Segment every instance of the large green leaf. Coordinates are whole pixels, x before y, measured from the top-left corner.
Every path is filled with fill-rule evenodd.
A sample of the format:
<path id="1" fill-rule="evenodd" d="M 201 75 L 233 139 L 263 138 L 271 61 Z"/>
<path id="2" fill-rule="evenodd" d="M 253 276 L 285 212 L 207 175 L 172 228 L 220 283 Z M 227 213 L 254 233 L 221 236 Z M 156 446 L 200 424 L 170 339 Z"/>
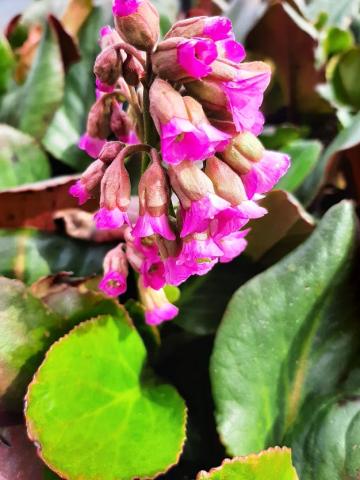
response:
<path id="1" fill-rule="evenodd" d="M 325 216 L 312 236 L 300 247 L 277 264 L 253 279 L 239 289 L 230 302 L 217 335 L 211 365 L 211 375 L 218 427 L 221 436 L 228 450 L 234 454 L 245 454 L 260 450 L 269 445 L 295 442 L 297 429 L 302 425 L 307 425 L 306 404 L 315 396 L 333 395 L 351 364 L 352 358 L 359 346 L 359 333 L 358 310 L 354 291 L 349 286 L 351 266 L 355 244 L 355 218 L 352 205 L 348 202 L 342 202 L 331 209 Z M 333 439 L 342 457 L 342 463 L 347 468 L 347 456 L 343 445 L 345 440 L 340 431 L 338 436 Z M 308 477 L 314 480 L 326 480 L 339 477 L 330 473 L 331 461 L 327 461 L 327 475 Z M 326 443 L 323 439 L 316 444 L 323 456 Z M 356 444 L 349 443 L 349 451 Z"/>
<path id="2" fill-rule="evenodd" d="M 304 181 L 311 173 L 315 166 L 319 158 L 322 148 L 321 142 L 314 140 L 308 140 L 300 139 L 292 142 L 283 148 L 282 150 L 290 156 L 291 160 L 291 166 L 287 173 L 281 179 L 277 185 L 277 188 L 293 192 L 302 185 Z"/>
<path id="3" fill-rule="evenodd" d="M 0 124 L 0 189 L 7 188 L 48 178 L 50 174 L 50 170 L 47 157 L 34 138 L 8 125 Z"/>
<path id="4" fill-rule="evenodd" d="M 111 248 L 112 244 L 99 244 L 78 240 L 55 234 L 39 232 L 31 229 L 0 230 L 0 274 L 12 278 L 17 278 L 29 285 L 42 276 L 69 270 L 78 276 L 84 276 L 101 273 L 102 269 L 102 261 L 106 252 Z"/>
<path id="5" fill-rule="evenodd" d="M 46 25 L 42 39 L 33 64 L 24 85 L 14 89 L 4 98 L 1 111 L 1 119 L 40 140 L 45 133 L 51 120 L 63 97 L 64 87 L 64 70 L 59 42 L 55 29 L 50 22 Z"/>
<path id="6" fill-rule="evenodd" d="M 286 448 L 275 448 L 264 451 L 259 454 L 253 454 L 246 457 L 239 457 L 229 460 L 225 460 L 221 466 L 213 469 L 209 472 L 200 472 L 196 480 L 229 480 L 233 479 L 240 480 L 298 480 L 297 474 L 291 462 L 291 451 Z"/>
<path id="7" fill-rule="evenodd" d="M 98 314 L 112 312 L 117 309 L 115 303 L 94 292 L 89 291 L 84 287 L 78 289 L 74 287 L 66 286 L 54 291 L 39 292 L 29 290 L 21 282 L 0 277 L 0 373 L 0 405 L 2 410 L 9 411 L 16 411 L 21 410 L 22 399 L 28 384 L 47 350 L 53 342 L 79 322 Z M 40 292 L 43 299 L 37 298 Z"/>
<path id="8" fill-rule="evenodd" d="M 98 40 L 99 29 L 108 19 L 105 8 L 94 8 L 81 30 L 79 36 L 79 44 L 82 60 L 70 68 L 66 76 L 65 87 L 65 92 L 62 104 L 56 113 L 49 127 L 43 140 L 44 147 L 58 159 L 80 171 L 84 168 L 89 161 L 89 157 L 77 147 L 80 136 L 85 131 L 87 115 L 92 104 L 95 100 L 95 82 L 93 72 L 93 64 L 99 51 Z"/>
<path id="9" fill-rule="evenodd" d="M 164 471 L 177 462 L 184 442 L 186 411 L 184 402 L 173 387 L 159 381 L 146 366 L 146 350 L 140 337 L 123 312 L 116 317 L 105 316 L 83 323 L 54 345 L 48 352 L 45 360 L 37 372 L 27 394 L 26 415 L 29 435 L 39 446 L 39 453 L 45 462 L 62 476 L 72 480 L 78 479 L 127 480 L 135 478 L 151 478 Z"/>

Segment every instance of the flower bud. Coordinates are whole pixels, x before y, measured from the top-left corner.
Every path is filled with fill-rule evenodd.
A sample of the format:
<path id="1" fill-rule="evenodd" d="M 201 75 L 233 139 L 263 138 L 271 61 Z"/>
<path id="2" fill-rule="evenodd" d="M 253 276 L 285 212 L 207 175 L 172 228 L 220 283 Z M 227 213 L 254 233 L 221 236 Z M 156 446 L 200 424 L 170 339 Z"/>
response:
<path id="1" fill-rule="evenodd" d="M 84 204 L 87 200 L 91 198 L 91 193 L 97 186 L 100 182 L 106 170 L 106 166 L 104 164 L 101 160 L 96 160 L 90 164 L 88 168 L 83 172 L 80 179 L 75 184 L 70 187 L 69 191 L 70 195 L 78 199 L 80 205 Z"/>
<path id="2" fill-rule="evenodd" d="M 126 212 L 130 203 L 130 198 L 131 188 L 129 176 L 124 164 L 124 159 L 121 151 L 120 153 L 107 169 L 101 183 L 100 209 L 96 214 L 94 218 L 98 229 L 115 228 L 119 228 L 125 223 L 130 223 Z"/>
<path id="3" fill-rule="evenodd" d="M 158 41 L 160 34 L 160 21 L 158 12 L 152 3 L 147 0 L 114 0 L 113 9 L 114 18 L 116 29 L 122 38 L 127 42 L 141 50 L 152 51 Z"/>
<path id="4" fill-rule="evenodd" d="M 102 96 L 94 103 L 89 112 L 87 122 L 87 126 L 86 130 L 88 135 L 94 138 L 105 139 L 110 135 L 111 131 L 110 126 L 110 122 L 112 110 L 112 99 L 106 96 Z"/>
<path id="5" fill-rule="evenodd" d="M 99 288 L 105 292 L 108 295 L 115 298 L 125 292 L 127 287 L 126 282 L 126 278 L 128 274 L 128 266 L 126 256 L 123 249 L 124 244 L 120 244 L 115 248 L 109 251 L 106 255 L 103 262 L 104 276 L 99 284 Z"/>
<path id="6" fill-rule="evenodd" d="M 239 204 L 247 198 L 244 186 L 240 178 L 227 164 L 215 157 L 212 157 L 206 160 L 205 174 L 211 179 L 215 189 L 215 192 L 222 198 L 228 201 L 234 206 Z"/>
<path id="7" fill-rule="evenodd" d="M 139 61 L 135 59 L 132 55 L 128 55 L 123 65 L 123 76 L 125 80 L 128 85 L 136 87 L 144 76 L 145 73 L 143 68 Z"/>
<path id="8" fill-rule="evenodd" d="M 170 198 L 170 194 L 166 175 L 157 154 L 153 149 L 152 154 L 153 160 L 142 176 L 139 183 L 139 202 L 140 206 L 139 217 L 133 230 L 132 234 L 136 237 L 140 238 L 152 235 L 157 234 L 169 240 L 175 240 L 175 235 L 170 226 L 168 216 L 168 211 Z"/>
<path id="9" fill-rule="evenodd" d="M 94 73 L 97 79 L 97 87 L 102 91 L 109 92 L 113 89 L 121 73 L 121 58 L 119 50 L 109 47 L 102 51 L 97 57 L 94 66 Z"/>
<path id="10" fill-rule="evenodd" d="M 117 141 L 108 141 L 110 142 L 106 142 L 99 155 L 99 160 L 106 164 L 110 164 L 120 152 L 124 147 L 124 143 Z"/>

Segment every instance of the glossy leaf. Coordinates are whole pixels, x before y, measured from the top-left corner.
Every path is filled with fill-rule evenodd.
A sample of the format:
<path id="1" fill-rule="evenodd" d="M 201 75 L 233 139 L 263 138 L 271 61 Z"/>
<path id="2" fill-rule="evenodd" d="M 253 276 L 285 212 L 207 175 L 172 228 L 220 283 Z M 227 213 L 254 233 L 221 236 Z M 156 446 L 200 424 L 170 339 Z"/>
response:
<path id="1" fill-rule="evenodd" d="M 2 106 L 1 118 L 12 125 L 40 140 L 45 133 L 51 120 L 63 97 L 64 83 L 64 69 L 62 60 L 61 51 L 55 28 L 49 22 L 46 26 L 33 64 L 24 85 L 13 90 L 4 98 L 4 102 Z"/>
<path id="2" fill-rule="evenodd" d="M 124 313 L 120 313 L 117 317 L 103 316 L 84 323 L 74 329 L 51 348 L 36 374 L 27 394 L 26 418 L 29 435 L 39 446 L 39 453 L 45 462 L 62 476 L 72 480 L 80 478 L 110 480 L 121 480 L 151 478 L 178 462 L 185 436 L 185 422 L 186 412 L 184 402 L 172 386 L 160 382 L 146 367 L 146 350 L 137 332 L 129 322 Z"/>
<path id="3" fill-rule="evenodd" d="M 277 188 L 293 192 L 300 187 L 306 178 L 310 175 L 318 160 L 322 149 L 322 146 L 320 142 L 315 140 L 309 140 L 299 139 L 282 148 L 282 151 L 290 156 L 291 160 L 291 166 L 287 173 L 281 179 L 277 185 Z"/>
<path id="4" fill-rule="evenodd" d="M 71 271 L 77 276 L 85 276 L 101 273 L 103 257 L 113 244 L 97 244 L 69 238 L 65 236 L 41 232 L 30 229 L 0 230 L 0 274 L 12 278 L 17 278 L 29 285 L 43 276 L 64 271 Z"/>
<path id="5" fill-rule="evenodd" d="M 360 71 L 360 47 L 354 47 L 340 55 L 332 72 L 331 79 L 331 84 L 336 96 L 339 101 L 356 109 L 360 109 L 360 95 L 358 86 Z"/>
<path id="6" fill-rule="evenodd" d="M 291 451 L 286 448 L 274 448 L 262 452 L 258 454 L 254 454 L 244 457 L 236 457 L 230 460 L 226 459 L 221 466 L 213 469 L 209 472 L 200 472 L 196 480 L 226 480 L 230 479 L 243 480 L 299 480 L 291 461 Z"/>
<path id="7" fill-rule="evenodd" d="M 0 124 L 0 189 L 7 188 L 48 178 L 50 174 L 50 168 L 47 157 L 34 138 L 8 125 Z"/>
<path id="8" fill-rule="evenodd" d="M 0 406 L 3 411 L 21 411 L 22 401 L 26 388 L 50 345 L 80 321 L 102 313 L 113 313 L 116 308 L 115 303 L 94 292 L 90 292 L 84 287 L 78 289 L 69 286 L 48 293 L 45 299 L 37 298 L 33 291 L 29 290 L 21 282 L 0 277 L 0 369 L 1 373 L 0 386 Z"/>
<path id="9" fill-rule="evenodd" d="M 64 98 L 49 127 L 43 140 L 44 147 L 55 157 L 78 171 L 82 171 L 91 159 L 77 147 L 80 136 L 85 132 L 88 111 L 95 100 L 95 80 L 92 71 L 94 62 L 99 50 L 97 39 L 100 27 L 104 25 L 108 19 L 104 9 L 98 7 L 93 10 L 83 25 L 79 33 L 79 44 L 81 56 L 81 61 L 71 67 L 66 76 Z"/>
<path id="10" fill-rule="evenodd" d="M 337 389 L 351 363 L 353 356 L 359 347 L 359 333 L 358 314 L 354 300 L 355 293 L 349 286 L 351 268 L 355 246 L 355 218 L 352 205 L 348 202 L 342 202 L 331 209 L 325 216 L 311 237 L 290 255 L 240 288 L 230 302 L 217 335 L 211 365 L 211 377 L 219 432 L 229 452 L 240 455 L 260 450 L 270 445 L 291 445 L 296 439 L 290 435 L 300 425 L 308 425 L 308 418 L 303 411 L 306 402 L 315 396 L 333 394 Z M 317 441 L 318 451 L 325 455 L 326 446 Z M 311 476 L 317 480 L 329 480 L 329 476 Z M 339 454 L 345 463 L 345 453 L 341 447 Z M 341 436 L 336 441 L 339 448 L 344 440 Z"/>

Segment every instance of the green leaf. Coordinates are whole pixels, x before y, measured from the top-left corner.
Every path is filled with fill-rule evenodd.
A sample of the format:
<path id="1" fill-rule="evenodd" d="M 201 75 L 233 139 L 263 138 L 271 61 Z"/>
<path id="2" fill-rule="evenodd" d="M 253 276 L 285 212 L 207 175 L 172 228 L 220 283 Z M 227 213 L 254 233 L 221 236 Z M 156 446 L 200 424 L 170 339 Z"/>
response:
<path id="1" fill-rule="evenodd" d="M 98 39 L 99 28 L 108 20 L 104 9 L 95 7 L 80 30 L 79 39 L 79 46 L 82 59 L 76 64 L 71 66 L 66 76 L 64 98 L 49 127 L 43 140 L 43 146 L 55 157 L 78 171 L 82 171 L 89 162 L 89 157 L 77 147 L 80 136 L 85 132 L 87 116 L 91 106 L 95 99 L 95 79 L 92 71 L 96 56 L 99 52 Z"/>
<path id="2" fill-rule="evenodd" d="M 351 148 L 360 143 L 360 112 L 354 116 L 350 125 L 339 132 L 332 142 L 328 146 L 321 155 L 311 176 L 306 180 L 306 184 L 303 185 L 301 198 L 304 203 L 308 204 L 313 200 L 323 181 L 325 170 L 332 156 L 338 152 Z"/>
<path id="3" fill-rule="evenodd" d="M 29 285 L 43 276 L 64 271 L 71 271 L 77 276 L 84 276 L 101 273 L 102 269 L 102 260 L 107 251 L 111 248 L 112 244 L 98 244 L 69 238 L 64 236 L 48 233 L 44 233 L 30 229 L 0 230 L 0 274 L 12 278 L 17 278 Z"/>
<path id="4" fill-rule="evenodd" d="M 298 480 L 297 474 L 291 462 L 291 451 L 286 448 L 278 448 L 271 449 L 264 451 L 259 454 L 253 454 L 246 457 L 237 457 L 230 460 L 226 459 L 221 466 L 213 469 L 209 472 L 200 472 L 196 480 L 229 480 L 233 479 L 240 480 Z"/>
<path id="5" fill-rule="evenodd" d="M 360 107 L 360 95 L 358 85 L 360 70 L 360 47 L 353 47 L 353 48 L 340 55 L 332 72 L 331 79 L 333 90 L 338 100 L 344 104 L 349 105 L 358 110 Z"/>
<path id="6" fill-rule="evenodd" d="M 216 338 L 210 370 L 219 432 L 229 452 L 238 456 L 260 450 L 270 445 L 291 445 L 296 439 L 290 435 L 300 425 L 308 425 L 308 417 L 303 411 L 306 402 L 317 396 L 331 395 L 337 390 L 359 347 L 359 330 L 358 313 L 354 297 L 357 293 L 349 287 L 350 276 L 356 239 L 356 221 L 352 205 L 348 202 L 342 202 L 334 207 L 326 214 L 313 234 L 306 242 L 276 265 L 254 278 L 238 290 L 228 306 Z M 342 445 L 345 439 L 340 437 L 336 440 L 344 464 L 346 460 Z M 332 473 L 327 476 L 315 476 L 310 478 L 318 480 L 342 477 L 339 470 L 339 477 Z M 324 454 L 323 444 L 318 442 L 317 447 Z"/>
<path id="7" fill-rule="evenodd" d="M 47 157 L 34 138 L 8 125 L 0 124 L 0 189 L 11 187 L 48 178 L 50 174 L 50 170 Z"/>
<path id="8" fill-rule="evenodd" d="M 293 192 L 300 187 L 306 178 L 310 175 L 318 160 L 322 149 L 322 146 L 320 142 L 315 140 L 308 140 L 300 139 L 294 141 L 282 149 L 284 153 L 290 154 L 291 162 L 291 166 L 287 173 L 281 179 L 277 185 L 277 188 Z"/>
<path id="9" fill-rule="evenodd" d="M 88 291 L 84 286 L 80 289 L 64 285 L 59 291 L 54 292 L 48 291 L 43 299 L 37 298 L 34 291 L 29 290 L 21 282 L 0 277 L 0 370 L 1 374 L 0 389 L 0 407 L 6 411 L 21 411 L 22 401 L 27 386 L 40 363 L 46 351 L 52 343 L 78 323 L 83 320 L 102 313 L 112 313 L 116 308 L 116 304 L 112 301 L 97 293 Z"/>
<path id="10" fill-rule="evenodd" d="M 0 34 L 0 95 L 6 91 L 11 75 L 12 68 L 14 64 L 14 56 L 12 52 L 11 48 L 7 40 L 4 36 Z"/>
<path id="11" fill-rule="evenodd" d="M 347 30 L 343 30 L 337 27 L 331 27 L 328 31 L 325 38 L 323 43 L 323 47 L 327 56 L 338 54 L 348 49 L 353 45 L 354 41 L 353 36 L 351 32 Z"/>
<path id="12" fill-rule="evenodd" d="M 33 64 L 24 85 L 13 90 L 4 98 L 1 111 L 1 119 L 40 140 L 44 135 L 53 116 L 63 97 L 64 85 L 64 71 L 60 47 L 56 33 L 53 27 L 48 23 L 46 27 L 38 50 Z"/>
<path id="13" fill-rule="evenodd" d="M 151 478 L 178 462 L 184 441 L 186 410 L 183 400 L 172 386 L 160 382 L 146 366 L 146 350 L 140 337 L 125 315 L 120 313 L 117 317 L 103 316 L 84 323 L 74 329 L 51 348 L 28 390 L 26 405 L 26 416 L 29 435 L 39 446 L 39 453 L 44 461 L 62 476 L 72 480 L 79 479 L 125 480 Z"/>

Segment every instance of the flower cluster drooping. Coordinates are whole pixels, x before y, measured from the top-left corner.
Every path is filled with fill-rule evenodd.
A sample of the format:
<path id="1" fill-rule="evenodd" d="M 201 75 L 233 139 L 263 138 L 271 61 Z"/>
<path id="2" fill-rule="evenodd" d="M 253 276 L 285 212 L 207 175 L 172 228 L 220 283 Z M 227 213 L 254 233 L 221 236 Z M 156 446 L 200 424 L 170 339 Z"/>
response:
<path id="1" fill-rule="evenodd" d="M 219 262 L 230 262 L 246 248 L 247 223 L 266 214 L 266 210 L 257 204 L 258 200 L 275 185 L 289 167 L 289 158 L 284 154 L 266 151 L 257 137 L 263 128 L 264 118 L 260 110 L 264 92 L 270 81 L 270 67 L 262 62 L 243 62 L 246 50 L 235 40 L 230 20 L 223 17 L 197 17 L 176 22 L 161 42 L 158 12 L 148 0 L 114 0 L 113 9 L 115 29 L 105 25 L 100 32 L 100 53 L 95 61 L 96 101 L 89 113 L 86 132 L 78 145 L 95 159 L 70 191 L 82 204 L 100 190 L 100 206 L 94 218 L 98 229 L 120 229 L 124 240 L 106 255 L 104 262 L 104 276 L 99 287 L 110 296 L 117 296 L 125 292 L 129 265 L 137 272 L 140 299 L 144 306 L 148 324 L 157 325 L 176 316 L 178 309 L 168 301 L 163 288 L 167 285 L 179 285 L 193 275 L 205 275 Z M 131 197 L 131 186 L 126 164 L 132 156 L 137 162 L 142 155 L 138 197 Z"/>

